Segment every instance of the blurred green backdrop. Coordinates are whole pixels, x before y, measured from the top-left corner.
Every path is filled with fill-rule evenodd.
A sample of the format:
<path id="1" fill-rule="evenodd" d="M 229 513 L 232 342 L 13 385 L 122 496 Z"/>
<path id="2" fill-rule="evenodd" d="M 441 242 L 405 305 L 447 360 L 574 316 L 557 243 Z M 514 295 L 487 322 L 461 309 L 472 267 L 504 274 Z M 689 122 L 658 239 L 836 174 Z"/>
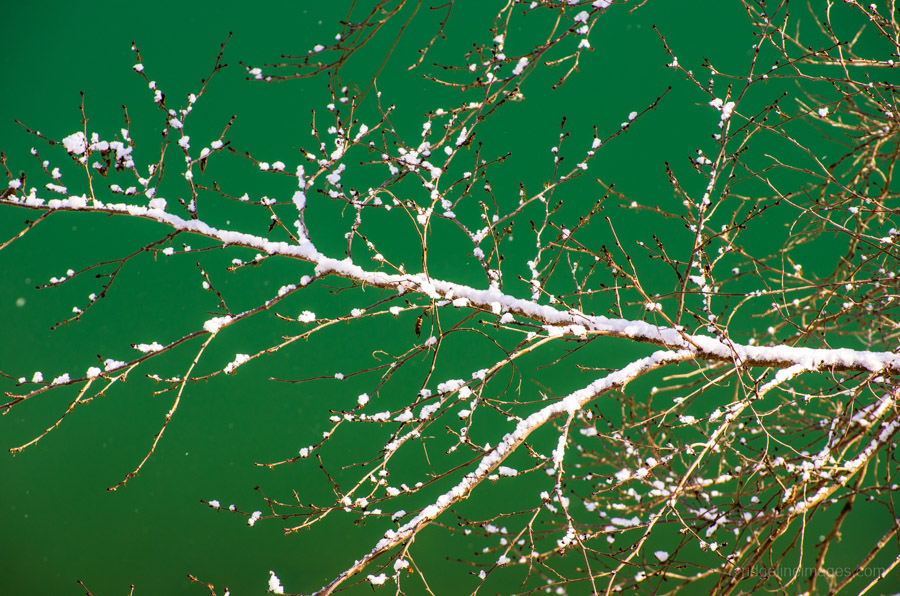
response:
<path id="1" fill-rule="evenodd" d="M 126 386 L 74 412 L 59 429 L 14 458 L 5 449 L 27 442 L 55 421 L 75 394 L 56 391 L 0 417 L 0 594 L 78 594 L 77 578 L 99 596 L 127 593 L 132 583 L 136 594 L 203 594 L 205 589 L 186 580 L 189 573 L 238 595 L 263 593 L 272 568 L 289 591 L 316 589 L 369 549 L 384 528 L 361 528 L 340 517 L 298 535 L 285 536 L 277 519 L 248 529 L 244 519 L 206 508 L 199 499 L 216 499 L 246 511 L 264 508 L 257 486 L 270 496 L 287 499 L 295 489 L 308 500 L 327 497 L 314 461 L 270 470 L 252 464 L 289 458 L 327 429 L 327 409 L 346 407 L 371 386 L 362 381 L 279 384 L 265 379 L 329 376 L 370 359 L 373 348 L 399 351 L 408 341 L 391 321 L 364 321 L 242 368 L 238 375 L 190 387 L 154 458 L 124 490 L 106 492 L 140 461 L 172 400 L 152 397 L 158 387 L 135 373 Z M 209 74 L 220 43 L 233 31 L 224 60 L 233 66 L 215 77 L 198 105 L 191 133 L 199 145 L 217 137 L 232 113 L 239 116 L 227 138 L 259 159 L 288 161 L 309 139 L 310 110 L 322 111 L 330 96 L 323 80 L 306 79 L 271 85 L 246 81 L 238 62 L 257 66 L 332 40 L 349 3 L 273 1 L 257 7 L 230 1 L 106 5 L 53 1 L 36 4 L 14 3 L 4 7 L 6 25 L 0 47 L 5 92 L 0 95 L 0 145 L 13 172 L 38 170 L 28 150 L 35 145 L 54 165 L 65 166 L 63 154 L 50 151 L 13 122 L 14 118 L 56 140 L 80 129 L 79 91 L 84 91 L 88 128 L 111 138 L 122 126 L 122 104 L 128 105 L 133 135 L 151 149 L 159 119 L 145 83 L 133 71 L 132 40 L 140 46 L 149 78 L 157 81 L 174 107 Z M 537 186 L 552 175 L 552 147 L 563 116 L 579 147 L 589 144 L 593 125 L 606 137 L 634 110 L 643 110 L 672 84 L 674 90 L 641 122 L 652 134 L 625 134 L 591 166 L 591 174 L 648 203 L 674 201 L 662 164 L 666 159 L 687 172 L 687 156 L 709 140 L 716 120 L 704 98 L 663 66 L 669 61 L 650 25 L 657 24 L 683 63 L 698 66 L 706 56 L 721 70 L 742 71 L 751 55 L 750 27 L 738 2 L 705 1 L 688 4 L 654 1 L 632 14 L 616 5 L 599 22 L 577 74 L 560 89 L 550 90 L 560 71 L 532 76 L 523 89 L 527 101 L 505 106 L 505 114 L 478 136 L 492 158 L 512 150 L 513 156 L 490 176 L 494 189 L 513 197 L 520 181 Z M 161 234 L 152 223 L 62 214 L 46 222 L 2 252 L 0 371 L 29 378 L 39 366 L 46 378 L 95 364 L 94 354 L 125 359 L 132 343 L 172 340 L 216 309 L 189 256 L 158 262 L 146 254 L 133 260 L 100 309 L 74 325 L 48 331 L 100 287 L 89 275 L 61 288 L 37 291 L 34 286 L 109 256 L 120 257 Z M 418 72 L 405 70 L 433 31 L 424 27 L 407 31 L 377 82 L 386 102 L 397 106 L 394 126 L 415 136 L 428 110 L 459 103 L 456 92 L 423 81 Z M 231 300 L 250 305 L 311 270 L 303 265 L 273 262 L 231 277 L 220 273 L 233 257 L 252 259 L 250 250 L 204 257 L 204 266 Z M 493 14 L 503 3 L 457 4 L 443 40 L 429 58 L 459 63 L 473 42 L 486 39 Z M 252 353 L 285 332 L 271 317 L 231 331 L 203 357 L 219 367 L 239 352 Z M 248 191 L 253 199 L 285 191 L 246 164 L 234 159 L 209 171 L 232 195 Z M 482 545 L 426 531 L 417 541 L 420 566 L 437 568 L 448 557 L 464 557 Z M 351 61 L 341 82 L 364 87 L 394 38 L 395 26 Z M 306 309 L 338 316 L 351 308 L 323 289 L 313 288 L 283 308 L 292 317 Z M 486 285 L 474 262 L 449 252 L 434 255 L 432 274 Z M 339 213 L 312 230 L 318 248 L 339 257 L 345 245 Z M 479 368 L 478 340 L 468 340 L 443 364 L 446 378 Z M 540 382 L 560 396 L 592 379 L 560 367 L 540 371 Z M 603 190 L 585 180 L 566 189 L 572 222 Z M 443 577 L 439 594 L 461 593 L 473 585 L 462 565 Z M 14 234 L 32 214 L 4 208 L 0 221 L 3 240 Z M 598 366 L 617 366 L 646 350 L 617 344 Z M 616 221 L 622 238 L 645 237 L 647 229 L 624 217 Z M 167 357 L 174 375 L 191 359 L 190 346 Z M 349 460 L 368 437 L 330 446 Z M 477 502 L 488 510 L 507 501 L 502 491 L 492 490 Z M 525 233 L 510 246 L 511 255 L 527 253 Z M 74 172 L 65 179 L 80 194 Z M 523 284 L 508 289 L 526 297 Z M 490 587 L 503 594 L 514 585 Z M 401 331 L 412 334 L 410 318 Z M 367 584 L 352 593 L 369 593 Z M 660 235 L 679 233 L 660 227 Z"/>

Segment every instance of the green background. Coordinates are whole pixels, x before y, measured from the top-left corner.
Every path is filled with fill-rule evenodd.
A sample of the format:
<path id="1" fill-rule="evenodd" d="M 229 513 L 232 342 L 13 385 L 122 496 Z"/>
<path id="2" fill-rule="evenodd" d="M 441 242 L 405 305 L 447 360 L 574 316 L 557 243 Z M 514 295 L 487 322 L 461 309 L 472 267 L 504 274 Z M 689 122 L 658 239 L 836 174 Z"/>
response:
<path id="1" fill-rule="evenodd" d="M 205 589 L 186 580 L 189 573 L 236 594 L 262 593 L 272 568 L 289 592 L 317 589 L 371 547 L 383 530 L 379 523 L 362 528 L 339 516 L 304 533 L 284 536 L 278 519 L 247 528 L 244 518 L 210 510 L 199 499 L 216 499 L 246 511 L 264 508 L 257 486 L 270 496 L 286 500 L 295 489 L 307 500 L 328 498 L 313 460 L 270 470 L 252 464 L 289 458 L 327 429 L 327 409 L 348 407 L 372 385 L 365 380 L 287 385 L 266 379 L 326 376 L 371 362 L 375 347 L 397 352 L 412 341 L 413 316 L 399 322 L 364 320 L 240 369 L 240 374 L 189 387 L 178 413 L 149 464 L 122 491 L 106 492 L 140 461 L 171 402 L 142 373 L 178 374 L 194 354 L 185 347 L 72 415 L 56 431 L 14 458 L 4 450 L 28 441 L 54 422 L 75 394 L 63 390 L 43 395 L 0 418 L 0 594 L 77 594 L 79 578 L 97 595 L 124 594 L 133 583 L 137 594 L 203 594 Z M 64 169 L 70 190 L 78 193 L 78 178 L 61 151 L 48 149 L 13 122 L 14 118 L 56 140 L 80 129 L 79 90 L 84 92 L 89 128 L 110 139 L 122 125 L 122 104 L 128 105 L 133 135 L 152 151 L 160 121 L 144 81 L 133 72 L 132 39 L 140 46 L 149 78 L 158 81 L 173 108 L 210 72 L 219 44 L 233 31 L 224 58 L 232 67 L 214 77 L 191 122 L 195 149 L 217 136 L 232 113 L 239 116 L 227 138 L 260 160 L 295 163 L 298 148 L 313 146 L 308 130 L 312 109 L 322 112 L 330 97 L 322 79 L 268 85 L 245 81 L 239 62 L 256 66 L 331 40 L 346 9 L 340 3 L 270 2 L 256 9 L 246 3 L 210 2 L 115 5 L 49 2 L 7 5 L 0 54 L 5 91 L 0 96 L 0 145 L 14 174 L 23 169 L 39 180 L 30 146 Z M 642 110 L 673 84 L 666 99 L 634 128 L 594 162 L 589 173 L 646 202 L 666 206 L 676 202 L 661 162 L 668 160 L 686 174 L 688 155 L 709 143 L 717 119 L 704 97 L 663 66 L 669 61 L 650 25 L 657 24 L 683 64 L 698 67 L 706 56 L 721 70 L 742 71 L 752 53 L 746 14 L 735 2 L 674 3 L 652 1 L 633 14 L 615 6 L 598 22 L 578 73 L 561 89 L 550 90 L 560 71 L 533 75 L 523 88 L 527 101 L 510 105 L 480 136 L 490 157 L 514 152 L 490 179 L 495 189 L 513 197 L 519 181 L 536 186 L 552 174 L 552 147 L 564 115 L 579 151 L 590 143 L 593 125 L 606 137 L 634 110 Z M 167 342 L 200 325 L 217 304 L 202 288 L 191 256 L 156 260 L 145 254 L 133 260 L 99 308 L 77 324 L 48 331 L 100 286 L 89 274 L 60 288 L 36 291 L 34 286 L 112 255 L 118 257 L 161 235 L 159 226 L 115 218 L 58 214 L 2 252 L 0 371 L 16 376 L 82 371 L 102 357 L 134 357 L 128 343 Z M 424 14 L 421 27 L 408 31 L 378 81 L 386 102 L 397 105 L 396 129 L 416 135 L 427 111 L 459 103 L 456 92 L 426 82 L 405 68 L 430 34 L 435 15 Z M 281 285 L 311 272 L 310 266 L 274 262 L 230 276 L 221 271 L 233 257 L 252 259 L 252 251 L 204 254 L 203 265 L 237 310 L 270 296 Z M 464 566 L 445 567 L 444 558 L 466 557 L 482 543 L 427 531 L 416 542 L 422 569 L 443 569 L 437 594 L 457 594 L 473 586 Z M 495 2 L 455 6 L 446 33 L 429 58 L 458 62 L 473 42 L 487 38 Z M 285 328 L 272 315 L 226 333 L 205 355 L 206 373 L 231 360 L 235 352 L 251 352 L 277 340 Z M 232 194 L 250 193 L 251 197 L 288 192 L 290 185 L 264 177 L 243 161 L 222 159 L 208 170 Z M 378 297 L 373 291 L 359 300 L 314 287 L 283 306 L 289 316 L 306 309 L 335 317 Z M 446 234 L 447 251 L 432 254 L 431 274 L 485 286 L 474 260 L 453 252 L 454 235 Z M 318 249 L 339 257 L 345 245 L 346 216 L 324 204 L 320 221 L 309 222 Z M 393 39 L 394 26 L 347 66 L 343 83 L 364 87 Z M 455 344 L 438 380 L 477 369 L 485 347 L 475 338 Z M 533 375 L 561 396 L 594 378 L 560 365 Z M 562 217 L 573 221 L 602 191 L 587 180 L 570 185 Z M 596 347 L 584 360 L 603 357 L 599 366 L 620 366 L 647 349 L 616 344 Z M 336 461 L 350 461 L 373 434 L 367 431 L 330 447 Z M 5 208 L 0 219 L 3 240 L 15 233 L 32 214 Z M 402 259 L 410 228 L 387 228 L 381 241 Z M 622 214 L 616 221 L 622 240 L 647 236 L 647 227 Z M 493 488 L 475 504 L 487 511 L 509 504 L 502 490 Z M 523 229 L 510 245 L 510 256 L 529 254 Z M 508 284 L 507 291 L 526 297 L 524 285 Z M 677 239 L 678 227 L 652 230 Z M 526 274 L 524 259 L 506 275 Z M 179 191 L 174 185 L 160 193 L 171 200 Z M 497 584 L 489 588 L 500 593 L 516 588 Z M 532 362 L 550 363 L 552 354 Z"/>

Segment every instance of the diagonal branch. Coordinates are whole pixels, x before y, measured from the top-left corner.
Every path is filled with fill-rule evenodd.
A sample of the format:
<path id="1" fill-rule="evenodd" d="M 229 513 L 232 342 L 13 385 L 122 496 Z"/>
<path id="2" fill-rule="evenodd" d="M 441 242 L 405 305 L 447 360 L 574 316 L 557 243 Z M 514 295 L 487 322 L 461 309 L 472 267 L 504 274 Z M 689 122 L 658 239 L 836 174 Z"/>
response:
<path id="1" fill-rule="evenodd" d="M 467 497 L 475 487 L 485 479 L 536 430 L 557 417 L 578 411 L 597 397 L 615 388 L 619 388 L 644 374 L 667 365 L 693 359 L 695 355 L 689 350 L 674 351 L 658 351 L 647 357 L 637 360 L 617 371 L 567 396 L 558 402 L 548 405 L 519 422 L 513 432 L 506 435 L 500 443 L 484 456 L 475 471 L 469 473 L 455 486 L 397 530 L 389 530 L 370 552 L 313 595 L 329 596 L 346 580 L 362 571 L 368 564 L 397 546 L 413 538 L 416 534 L 457 502 Z"/>
<path id="2" fill-rule="evenodd" d="M 690 335 L 677 328 L 662 327 L 643 321 L 611 318 L 583 313 L 575 309 L 564 311 L 507 294 L 496 288 L 480 289 L 419 274 L 394 274 L 367 270 L 347 259 L 340 260 L 323 255 L 305 238 L 298 244 L 270 240 L 257 235 L 215 228 L 198 219 L 186 220 L 163 210 L 136 205 L 96 203 L 88 206 L 86 198 L 73 196 L 67 199 L 45 201 L 33 195 L 25 197 L 14 196 L 0 200 L 0 204 L 8 204 L 37 210 L 80 211 L 128 215 L 158 222 L 183 232 L 194 233 L 220 242 L 225 246 L 239 246 L 256 249 L 270 255 L 298 259 L 315 265 L 317 276 L 334 275 L 352 280 L 364 285 L 394 290 L 403 293 L 412 292 L 423 293 L 436 300 L 466 300 L 464 305 L 492 312 L 499 307 L 501 313 L 511 313 L 555 328 L 545 330 L 554 335 L 571 334 L 582 335 L 587 334 L 628 339 L 672 349 L 694 351 L 695 358 L 736 363 L 747 366 L 784 368 L 798 364 L 836 371 L 883 372 L 900 372 L 900 356 L 892 352 L 877 352 L 847 349 L 817 349 L 787 346 L 750 346 L 703 335 Z"/>

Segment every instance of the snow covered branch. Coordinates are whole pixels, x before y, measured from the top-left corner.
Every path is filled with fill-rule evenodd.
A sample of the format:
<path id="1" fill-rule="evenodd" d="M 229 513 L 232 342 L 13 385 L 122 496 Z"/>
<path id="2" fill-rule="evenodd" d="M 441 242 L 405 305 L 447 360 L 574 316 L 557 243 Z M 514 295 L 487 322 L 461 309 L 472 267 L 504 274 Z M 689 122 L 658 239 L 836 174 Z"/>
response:
<path id="1" fill-rule="evenodd" d="M 95 122 L 83 97 L 79 125 L 49 134 L 25 127 L 35 162 L 21 166 L 3 153 L 7 182 L 0 199 L 6 217 L 0 259 L 33 267 L 38 286 L 16 309 L 49 295 L 57 301 L 40 313 L 55 335 L 10 341 L 0 366 L 5 395 L 0 422 L 29 437 L 7 447 L 12 454 L 60 448 L 55 438 L 121 398 L 151 404 L 136 430 L 117 429 L 141 451 L 106 486 L 144 491 L 166 445 L 203 440 L 180 421 L 186 408 L 215 407 L 230 420 L 265 412 L 241 453 L 273 478 L 274 487 L 229 507 L 192 485 L 182 489 L 211 509 L 252 528 L 278 524 L 317 561 L 315 573 L 260 566 L 273 594 L 295 589 L 319 595 L 392 583 L 398 593 L 425 593 L 438 564 L 458 570 L 459 591 L 590 593 L 787 590 L 795 582 L 809 593 L 868 587 L 890 576 L 897 466 L 900 289 L 895 167 L 900 151 L 897 85 L 878 76 L 895 68 L 900 30 L 896 18 L 855 2 L 802 9 L 817 28 L 799 36 L 787 4 L 727 3 L 730 49 L 699 58 L 678 26 L 664 26 L 647 3 L 603 0 L 512 2 L 488 8 L 397 2 L 356 3 L 332 35 L 297 54 L 227 69 L 228 38 L 199 87 L 168 90 L 135 44 L 130 76 L 138 78 L 150 109 L 115 126 Z M 325 91 L 300 93 L 303 111 L 258 109 L 265 135 L 257 145 L 242 134 L 242 116 L 214 116 L 217 88 L 233 72 L 235 84 L 275 91 L 304 82 Z M 865 534 L 851 574 L 832 574 L 838 537 L 848 538 L 860 518 L 890 525 L 874 542 Z M 593 31 L 633 31 L 653 53 L 628 68 Z M 349 519 L 356 525 L 332 556 L 320 545 Z M 52 349 L 57 337 L 72 338 L 78 349 Z M 222 578 L 189 578 L 214 592 Z M 440 539 L 440 563 L 427 546 Z"/>

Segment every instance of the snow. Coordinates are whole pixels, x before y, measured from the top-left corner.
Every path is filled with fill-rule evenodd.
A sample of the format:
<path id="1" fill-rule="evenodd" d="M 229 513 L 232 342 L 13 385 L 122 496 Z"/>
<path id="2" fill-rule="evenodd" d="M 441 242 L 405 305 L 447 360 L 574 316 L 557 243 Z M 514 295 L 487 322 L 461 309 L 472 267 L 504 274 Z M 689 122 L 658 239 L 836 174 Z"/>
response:
<path id="1" fill-rule="evenodd" d="M 119 361 L 112 359 L 106 359 L 104 362 L 104 366 L 106 373 L 123 367 L 126 365 L 123 361 Z"/>
<path id="2" fill-rule="evenodd" d="M 69 154 L 76 155 L 83 155 L 87 150 L 87 142 L 84 132 L 79 131 L 62 139 L 62 143 Z"/>
<path id="3" fill-rule="evenodd" d="M 721 120 L 724 121 L 730 119 L 736 104 L 732 101 L 726 102 L 719 98 L 715 98 L 707 104 L 721 112 Z"/>
<path id="4" fill-rule="evenodd" d="M 518 60 L 516 65 L 513 70 L 513 75 L 517 76 L 521 74 L 529 63 L 528 57 L 523 57 Z"/>
<path id="5" fill-rule="evenodd" d="M 624 468 L 614 474 L 615 478 L 620 482 L 624 482 L 632 477 L 632 473 L 630 469 Z"/>
<path id="6" fill-rule="evenodd" d="M 386 573 L 382 573 L 376 576 L 371 574 L 367 575 L 367 580 L 373 585 L 375 586 L 384 584 L 388 579 Z"/>
<path id="7" fill-rule="evenodd" d="M 296 289 L 297 286 L 293 284 L 288 284 L 280 287 L 277 294 L 279 298 L 287 294 Z"/>
<path id="8" fill-rule="evenodd" d="M 306 203 L 306 194 L 301 190 L 299 190 L 294 193 L 292 197 L 292 201 L 295 205 L 299 213 L 305 209 Z"/>
<path id="9" fill-rule="evenodd" d="M 641 525 L 642 521 L 636 516 L 630 519 L 624 518 L 611 518 L 610 521 L 613 525 L 627 528 L 631 527 L 635 527 Z"/>
<path id="10" fill-rule="evenodd" d="M 234 360 L 226 365 L 223 370 L 226 374 L 232 374 L 236 368 L 249 361 L 251 357 L 247 354 L 242 354 L 240 353 L 236 355 Z"/>
<path id="11" fill-rule="evenodd" d="M 279 578 L 276 576 L 275 572 L 270 570 L 269 586 L 267 592 L 277 594 L 284 594 L 284 589 L 281 583 Z"/>
<path id="12" fill-rule="evenodd" d="M 735 106 L 735 102 L 728 102 L 723 105 L 721 119 L 726 120 L 730 118 L 733 112 Z"/>
<path id="13" fill-rule="evenodd" d="M 155 341 L 150 344 L 143 343 L 139 344 L 135 344 L 133 347 L 137 350 L 143 353 L 150 353 L 162 350 L 164 346 Z"/>
<path id="14" fill-rule="evenodd" d="M 451 393 L 458 390 L 465 385 L 465 381 L 461 379 L 451 379 L 438 384 L 437 389 L 439 393 Z"/>
<path id="15" fill-rule="evenodd" d="M 419 418 L 424 420 L 425 419 L 430 418 L 433 413 L 437 411 L 441 407 L 441 403 L 439 401 L 438 403 L 430 404 L 422 407 L 420 411 Z"/>
<path id="16" fill-rule="evenodd" d="M 215 334 L 223 327 L 228 325 L 233 321 L 233 317 L 229 316 L 225 316 L 221 317 L 216 317 L 206 321 L 203 326 L 204 330 L 211 334 Z"/>
<path id="17" fill-rule="evenodd" d="M 394 421 L 399 422 L 407 422 L 413 419 L 413 415 L 412 410 L 406 409 L 399 415 L 394 418 Z"/>

